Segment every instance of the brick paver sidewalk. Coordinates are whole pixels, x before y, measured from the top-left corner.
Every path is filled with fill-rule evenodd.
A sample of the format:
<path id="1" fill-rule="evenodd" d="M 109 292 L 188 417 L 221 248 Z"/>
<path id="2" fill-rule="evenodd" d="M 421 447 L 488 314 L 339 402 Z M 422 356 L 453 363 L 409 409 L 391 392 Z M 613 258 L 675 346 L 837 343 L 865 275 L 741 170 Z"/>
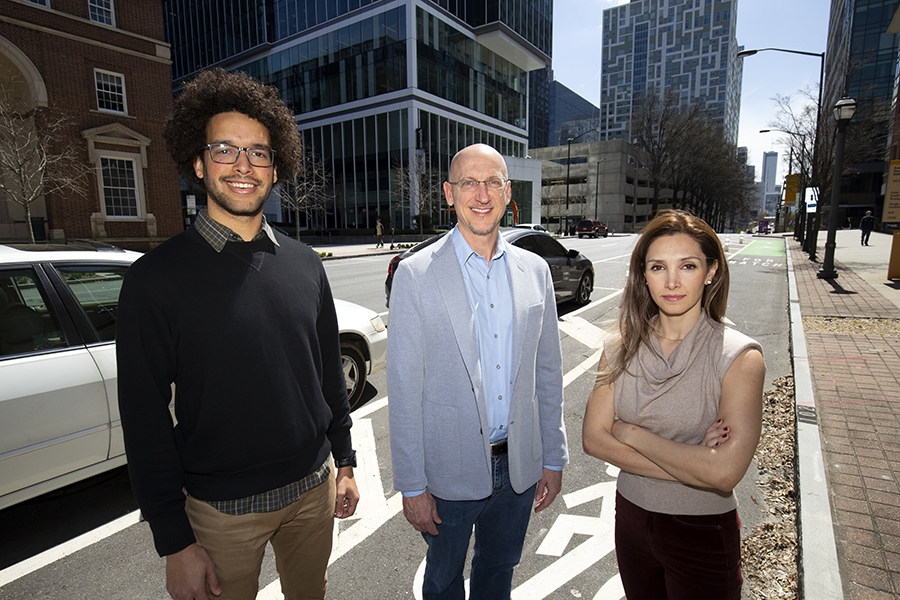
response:
<path id="1" fill-rule="evenodd" d="M 849 600 L 886 600 L 900 597 L 900 435 L 900 337 L 867 333 L 833 333 L 807 330 L 806 337 L 827 477 L 831 496 L 837 551 L 845 597 Z M 810 262 L 794 240 L 789 240 L 802 316 L 900 319 L 900 310 L 859 277 L 838 263 L 839 278 L 833 281 L 817 279 L 818 263 Z M 815 573 L 806 573 L 805 577 L 815 577 Z"/>

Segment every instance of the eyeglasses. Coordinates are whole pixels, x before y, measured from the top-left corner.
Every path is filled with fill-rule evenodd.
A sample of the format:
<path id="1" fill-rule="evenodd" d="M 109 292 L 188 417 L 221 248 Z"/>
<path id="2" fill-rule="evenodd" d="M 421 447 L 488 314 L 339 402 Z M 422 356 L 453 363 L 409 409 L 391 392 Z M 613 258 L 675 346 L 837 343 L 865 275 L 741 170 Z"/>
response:
<path id="1" fill-rule="evenodd" d="M 451 185 L 459 186 L 464 192 L 475 192 L 481 184 L 484 184 L 487 190 L 492 191 L 499 191 L 503 189 L 508 181 L 500 178 L 492 178 L 484 181 L 480 181 L 472 179 L 465 179 L 455 182 L 447 182 Z"/>
<path id="2" fill-rule="evenodd" d="M 251 148 L 239 147 L 224 143 L 213 143 L 205 145 L 209 151 L 211 159 L 215 162 L 221 164 L 235 164 L 238 160 L 242 150 L 245 154 L 249 162 L 252 166 L 261 167 L 270 167 L 274 164 L 274 160 L 276 152 L 271 149 L 263 147 L 255 147 Z"/>

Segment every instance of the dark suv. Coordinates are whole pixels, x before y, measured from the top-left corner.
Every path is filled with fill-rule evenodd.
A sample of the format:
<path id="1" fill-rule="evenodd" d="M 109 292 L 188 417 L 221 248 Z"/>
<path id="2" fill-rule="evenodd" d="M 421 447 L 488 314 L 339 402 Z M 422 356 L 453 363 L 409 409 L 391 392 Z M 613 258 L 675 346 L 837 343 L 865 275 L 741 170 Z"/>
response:
<path id="1" fill-rule="evenodd" d="M 608 230 L 605 224 L 597 220 L 582 219 L 576 226 L 575 230 L 579 238 L 581 238 L 586 235 L 596 238 L 601 236 L 605 238 L 608 236 Z"/>

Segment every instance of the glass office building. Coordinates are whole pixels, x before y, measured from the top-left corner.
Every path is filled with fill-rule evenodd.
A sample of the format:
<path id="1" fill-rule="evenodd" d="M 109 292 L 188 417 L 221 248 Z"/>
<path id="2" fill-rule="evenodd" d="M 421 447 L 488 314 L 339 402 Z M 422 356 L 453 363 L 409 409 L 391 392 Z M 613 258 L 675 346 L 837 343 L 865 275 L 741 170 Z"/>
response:
<path id="1" fill-rule="evenodd" d="M 674 93 L 682 105 L 699 105 L 711 119 L 722 126 L 727 139 L 736 142 L 738 133 L 742 69 L 736 54 L 739 50 L 736 38 L 737 0 L 632 0 L 626 4 L 603 10 L 603 35 L 600 120 L 601 140 L 629 139 L 632 114 L 645 94 Z"/>
<path id="2" fill-rule="evenodd" d="M 316 224 L 338 229 L 373 229 L 377 218 L 397 229 L 412 228 L 419 212 L 427 226 L 447 226 L 453 218 L 436 194 L 428 206 L 410 201 L 402 183 L 410 174 L 427 173 L 429 182 L 446 179 L 450 160 L 458 149 L 475 142 L 485 142 L 509 157 L 525 157 L 528 144 L 529 72 L 549 65 L 552 0 L 391 0 L 236 0 L 226 5 L 208 0 L 166 0 L 167 38 L 172 44 L 174 85 L 207 67 L 237 68 L 278 87 L 294 113 L 308 151 L 322 163 L 329 182 L 327 206 L 322 208 Z M 530 196 L 516 198 L 522 222 L 540 219 Z M 301 215 L 300 226 L 312 226 L 309 215 Z M 528 185 L 513 187 L 524 196 Z M 292 220 L 287 212 L 275 220 Z"/>

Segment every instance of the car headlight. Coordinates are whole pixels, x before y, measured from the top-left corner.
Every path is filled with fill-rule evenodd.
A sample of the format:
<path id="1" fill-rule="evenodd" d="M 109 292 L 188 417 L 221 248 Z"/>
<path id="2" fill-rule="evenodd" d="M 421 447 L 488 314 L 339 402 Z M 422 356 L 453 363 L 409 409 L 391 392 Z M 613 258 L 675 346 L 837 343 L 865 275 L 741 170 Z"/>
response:
<path id="1" fill-rule="evenodd" d="M 375 317 L 370 320 L 371 325 L 372 325 L 376 332 L 380 333 L 386 329 L 385 325 L 380 315 L 376 315 Z"/>

